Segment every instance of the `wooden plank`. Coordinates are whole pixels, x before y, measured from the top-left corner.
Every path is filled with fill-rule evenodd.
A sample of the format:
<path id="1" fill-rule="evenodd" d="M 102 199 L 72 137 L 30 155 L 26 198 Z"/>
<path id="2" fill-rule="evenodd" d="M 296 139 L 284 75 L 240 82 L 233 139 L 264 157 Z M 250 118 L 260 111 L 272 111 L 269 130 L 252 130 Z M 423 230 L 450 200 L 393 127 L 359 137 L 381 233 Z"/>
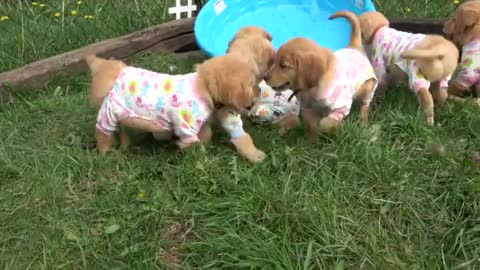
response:
<path id="1" fill-rule="evenodd" d="M 9 95 L 4 86 L 12 87 L 16 89 L 31 88 L 38 88 L 46 86 L 54 77 L 61 76 L 70 76 L 86 70 L 86 65 L 82 60 L 84 55 L 91 50 L 95 50 L 99 56 L 108 57 L 125 60 L 138 53 L 148 50 L 160 50 L 166 52 L 183 52 L 198 49 L 194 39 L 193 28 L 194 18 L 173 21 L 129 34 L 125 36 L 114 38 L 93 44 L 83 48 L 68 52 L 46 59 L 0 74 L 0 97 L 4 98 Z M 442 34 L 443 23 L 447 19 L 401 18 L 392 18 L 390 21 L 393 28 L 404 31 L 417 33 Z"/>
<path id="2" fill-rule="evenodd" d="M 129 34 L 125 36 L 114 38 L 89 45 L 89 46 L 68 52 L 49 58 L 0 74 L 0 92 L 3 96 L 8 92 L 5 90 L 6 86 L 17 89 L 32 88 L 34 89 L 46 86 L 53 78 L 59 76 L 72 75 L 77 73 L 86 71 L 87 67 L 82 58 L 89 52 L 94 51 L 100 56 L 107 57 L 111 57 L 124 60 L 140 52 L 151 50 L 160 50 L 166 52 L 174 52 L 190 46 L 195 43 L 193 32 L 193 25 L 194 19 L 184 19 L 166 23 Z"/>
<path id="3" fill-rule="evenodd" d="M 390 27 L 394 28 L 398 30 L 408 32 L 415 33 L 436 34 L 443 35 L 443 25 L 447 19 L 443 18 L 391 18 L 390 21 Z"/>

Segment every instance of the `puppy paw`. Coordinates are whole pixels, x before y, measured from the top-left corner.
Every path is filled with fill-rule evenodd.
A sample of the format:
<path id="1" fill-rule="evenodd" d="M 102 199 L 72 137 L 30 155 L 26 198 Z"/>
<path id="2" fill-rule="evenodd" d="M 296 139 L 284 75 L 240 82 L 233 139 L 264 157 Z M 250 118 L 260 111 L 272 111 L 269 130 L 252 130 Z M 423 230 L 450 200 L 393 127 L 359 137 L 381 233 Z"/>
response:
<path id="1" fill-rule="evenodd" d="M 191 146 L 191 143 L 186 143 L 179 141 L 178 142 L 177 140 L 176 145 L 182 150 L 186 149 Z"/>
<path id="2" fill-rule="evenodd" d="M 253 143 L 253 142 L 249 134 L 246 134 L 238 138 L 232 139 L 231 141 L 234 145 L 236 148 L 238 153 L 243 157 L 251 162 L 256 163 L 263 161 L 265 159 L 266 155 L 263 151 L 257 149 Z"/>
<path id="3" fill-rule="evenodd" d="M 480 107 L 480 98 L 476 98 L 474 101 L 474 104 L 479 107 Z"/>
<path id="4" fill-rule="evenodd" d="M 279 134 L 281 136 L 285 136 L 289 130 L 296 128 L 299 126 L 300 126 L 300 120 L 298 116 L 292 114 L 292 115 L 285 116 L 285 117 L 278 122 L 279 127 L 280 125 Z"/>
<path id="5" fill-rule="evenodd" d="M 325 117 L 320 120 L 320 131 L 325 134 L 330 134 L 328 135 L 334 134 L 340 125 L 340 121 L 338 121 L 330 117 Z"/>
<path id="6" fill-rule="evenodd" d="M 426 121 L 427 125 L 432 126 L 434 125 L 434 117 L 432 116 L 426 116 Z"/>
<path id="7" fill-rule="evenodd" d="M 266 154 L 262 151 L 257 149 L 251 153 L 249 153 L 246 155 L 245 156 L 246 159 L 253 163 L 257 163 L 261 162 L 266 158 Z"/>

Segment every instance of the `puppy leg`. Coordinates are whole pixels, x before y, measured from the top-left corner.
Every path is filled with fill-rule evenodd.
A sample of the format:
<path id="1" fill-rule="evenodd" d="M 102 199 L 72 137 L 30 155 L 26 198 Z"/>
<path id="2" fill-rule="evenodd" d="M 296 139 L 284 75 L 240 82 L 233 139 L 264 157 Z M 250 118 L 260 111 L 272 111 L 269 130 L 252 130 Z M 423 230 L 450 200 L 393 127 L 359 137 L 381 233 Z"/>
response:
<path id="1" fill-rule="evenodd" d="M 330 134 L 328 135 L 334 134 L 340 125 L 340 121 L 337 120 L 330 117 L 325 117 L 320 120 L 319 128 L 321 133 L 326 134 Z"/>
<path id="2" fill-rule="evenodd" d="M 243 130 L 243 122 L 240 116 L 230 109 L 225 107 L 221 109 L 216 112 L 216 116 L 219 121 L 226 132 L 230 135 L 232 144 L 234 145 L 238 153 L 245 158 L 251 162 L 256 163 L 263 161 L 266 157 L 265 153 L 261 151 L 256 148 L 250 135 Z"/>
<path id="3" fill-rule="evenodd" d="M 297 115 L 293 114 L 289 114 L 291 115 L 287 115 L 280 120 L 277 124 L 280 128 L 279 132 L 280 136 L 282 136 L 286 134 L 289 130 L 298 127 L 300 124 L 300 120 Z"/>
<path id="4" fill-rule="evenodd" d="M 365 123 L 367 123 L 369 119 L 369 116 L 370 104 L 375 92 L 376 88 L 376 80 L 374 79 L 370 79 L 363 84 L 359 90 L 360 95 L 359 97 L 361 101 L 360 116 L 361 121 Z"/>
<path id="5" fill-rule="evenodd" d="M 433 125 L 434 123 L 434 103 L 433 98 L 431 94 L 428 89 L 424 88 L 421 88 L 417 93 L 417 97 L 420 104 L 424 112 L 425 118 L 426 121 L 428 125 Z"/>
<path id="6" fill-rule="evenodd" d="M 447 87 L 443 87 L 446 85 L 443 85 L 438 82 L 434 83 L 433 83 L 431 87 L 432 90 L 431 91 L 433 97 L 434 103 L 436 106 L 440 106 L 444 105 L 444 104 L 448 98 L 448 94 Z"/>
<path id="7" fill-rule="evenodd" d="M 159 140 L 171 138 L 172 133 L 169 131 L 167 131 L 162 127 L 155 123 L 151 121 L 139 118 L 130 117 L 120 121 L 121 127 L 120 139 L 121 141 L 122 147 L 126 147 L 129 145 L 130 141 L 126 132 L 126 127 L 140 130 L 150 132 L 152 133 L 155 139 Z"/>
<path id="8" fill-rule="evenodd" d="M 111 146 L 113 143 L 114 139 L 112 134 L 106 134 L 97 129 L 96 130 L 96 143 L 97 149 L 101 154 L 105 154 L 110 150 Z"/>
<path id="9" fill-rule="evenodd" d="M 388 81 L 384 80 L 380 81 L 382 82 L 379 82 L 376 92 L 376 96 L 380 98 L 385 96 L 388 88 Z"/>
<path id="10" fill-rule="evenodd" d="M 476 85 L 475 88 L 475 96 L 474 103 L 478 106 L 480 107 L 480 85 Z"/>
<path id="11" fill-rule="evenodd" d="M 137 129 L 154 133 L 161 132 L 165 131 L 165 129 L 152 121 L 140 118 L 130 117 L 129 117 L 122 120 L 121 121 L 121 125 L 125 126 L 126 127 Z"/>
<path id="12" fill-rule="evenodd" d="M 248 133 L 246 133 L 242 136 L 237 138 L 235 138 L 231 140 L 232 144 L 236 147 L 237 152 L 242 156 L 251 162 L 256 163 L 258 163 L 264 160 L 266 156 L 266 154 L 262 151 L 256 148 L 251 137 Z"/>
<path id="13" fill-rule="evenodd" d="M 449 85 L 448 90 L 448 94 L 451 95 L 461 97 L 463 98 L 464 97 L 471 95 L 471 90 L 462 86 L 457 82 L 456 81 L 452 81 Z"/>
<path id="14" fill-rule="evenodd" d="M 120 135 L 119 133 L 120 141 L 120 147 L 124 149 L 128 149 L 128 146 L 129 148 L 131 142 L 128 134 L 125 127 L 124 126 L 120 126 Z"/>
<path id="15" fill-rule="evenodd" d="M 474 88 L 474 94 L 475 98 L 478 98 L 476 99 L 480 98 L 480 85 L 476 85 Z"/>
<path id="16" fill-rule="evenodd" d="M 173 132 L 169 131 L 164 131 L 160 132 L 153 132 L 152 134 L 155 139 L 159 141 L 162 141 L 171 140 L 173 136 Z"/>
<path id="17" fill-rule="evenodd" d="M 311 143 L 315 142 L 316 139 L 318 135 L 319 125 L 319 121 L 318 117 L 312 109 L 303 109 L 302 112 L 303 122 L 304 120 L 307 129 L 306 138 L 307 142 Z"/>
<path id="18" fill-rule="evenodd" d="M 210 124 L 211 123 L 205 123 L 201 128 L 198 135 L 199 140 L 203 143 L 207 143 L 210 142 L 212 135 L 212 130 Z"/>

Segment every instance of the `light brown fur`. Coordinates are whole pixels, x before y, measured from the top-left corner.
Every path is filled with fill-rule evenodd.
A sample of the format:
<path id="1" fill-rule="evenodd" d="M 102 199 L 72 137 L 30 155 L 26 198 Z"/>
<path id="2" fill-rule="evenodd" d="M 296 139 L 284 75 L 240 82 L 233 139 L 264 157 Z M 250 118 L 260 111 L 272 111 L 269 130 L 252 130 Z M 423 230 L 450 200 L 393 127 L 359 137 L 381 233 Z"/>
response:
<path id="1" fill-rule="evenodd" d="M 445 35 L 458 45 L 460 48 L 471 41 L 480 39 L 480 1 L 476 0 L 471 0 L 460 5 L 455 12 L 452 18 L 446 21 L 443 28 Z M 466 101 L 465 97 L 473 94 L 477 97 L 475 103 L 480 105 L 480 91 L 474 87 L 466 89 L 453 80 L 449 86 L 448 92 L 450 95 L 450 99 L 455 101 L 462 102 Z"/>
<path id="2" fill-rule="evenodd" d="M 453 43 L 441 36 L 437 35 L 428 35 L 414 47 L 402 55 L 406 59 L 410 59 L 415 60 L 419 68 L 420 73 L 428 80 L 432 82 L 438 81 L 452 74 L 456 68 L 459 54 L 458 50 Z M 443 105 L 447 98 L 447 89 L 435 89 L 422 89 L 416 94 L 419 102 L 424 111 L 426 121 L 429 125 L 434 123 L 434 104 Z M 385 26 L 389 26 L 389 21 L 384 15 L 378 12 L 364 12 L 359 17 L 360 23 L 362 30 L 362 35 L 366 45 L 371 45 L 378 30 Z M 399 78 L 404 76 L 390 76 L 389 80 L 379 82 L 379 93 L 383 93 L 389 85 L 391 79 Z M 396 68 L 395 73 L 401 69 Z"/>
<path id="3" fill-rule="evenodd" d="M 256 84 L 257 85 L 262 81 L 265 74 L 273 63 L 275 58 L 275 50 L 271 42 L 273 37 L 263 29 L 255 26 L 246 26 L 237 31 L 237 32 L 228 45 L 227 53 L 237 53 L 242 55 L 249 64 Z"/>
<path id="4" fill-rule="evenodd" d="M 352 28 L 352 32 L 351 34 L 349 43 L 347 47 L 349 48 L 356 49 L 360 51 L 362 51 L 362 45 L 361 28 L 359 20 L 357 16 L 351 12 L 345 11 L 341 11 L 332 15 L 329 19 L 331 20 L 333 19 L 342 17 L 347 19 L 350 23 Z"/>
<path id="5" fill-rule="evenodd" d="M 253 101 L 253 92 L 250 80 L 250 73 L 248 65 L 239 55 L 232 54 L 225 56 L 212 58 L 197 66 L 198 79 L 197 80 L 197 86 L 202 96 L 207 102 L 213 111 L 216 107 L 227 107 L 239 112 L 250 106 Z M 127 65 L 122 62 L 115 60 L 108 60 L 99 58 L 92 54 L 86 57 L 86 61 L 91 70 L 92 78 L 92 83 L 89 94 L 91 104 L 99 109 L 105 97 L 113 87 L 119 73 Z M 150 121 L 138 118 L 126 118 L 120 122 L 120 137 L 124 148 L 129 141 L 128 136 L 124 131 L 124 127 L 133 128 L 153 133 L 158 137 L 163 138 L 167 138 L 172 135 Z M 252 162 L 258 162 L 264 160 L 265 154 L 256 148 L 251 141 L 245 140 L 240 143 L 235 144 L 239 153 Z M 97 130 L 96 132 L 97 148 L 101 153 L 105 153 L 109 151 L 113 142 L 113 136 L 104 134 Z M 211 133 L 210 127 L 207 123 L 200 131 L 198 135 L 202 141 L 210 141 Z M 177 145 L 182 149 L 186 148 L 190 145 L 177 142 Z"/>
<path id="6" fill-rule="evenodd" d="M 255 82 L 253 87 L 255 91 L 255 96 L 259 96 L 261 91 L 258 85 L 263 80 L 266 73 L 273 64 L 275 60 L 276 53 L 271 42 L 272 40 L 272 36 L 262 28 L 254 26 L 248 26 L 240 29 L 229 43 L 227 53 L 239 53 L 243 55 L 250 65 Z M 280 128 L 280 134 L 283 135 L 288 130 L 297 127 L 299 124 L 299 120 L 297 116 L 292 114 L 286 116 L 276 123 Z"/>
<path id="7" fill-rule="evenodd" d="M 317 137 L 318 132 L 325 133 L 334 133 L 340 125 L 338 121 L 324 116 L 329 110 L 322 104 L 318 104 L 313 97 L 322 95 L 330 83 L 334 79 L 335 73 L 336 58 L 333 52 L 329 49 L 318 46 L 314 41 L 304 38 L 293 38 L 282 45 L 278 51 L 275 64 L 269 72 L 265 82 L 277 90 L 288 87 L 295 91 L 302 104 L 302 116 L 307 129 L 307 140 L 311 142 Z M 358 21 L 354 14 L 343 11 L 332 15 L 331 19 L 339 17 L 345 17 L 352 23 L 352 36 L 348 47 L 362 51 L 360 32 L 354 29 L 359 29 Z M 361 100 L 375 90 L 375 86 L 376 80 L 367 80 L 354 95 L 354 99 Z M 362 106 L 361 119 L 367 122 L 368 116 L 368 106 Z"/>

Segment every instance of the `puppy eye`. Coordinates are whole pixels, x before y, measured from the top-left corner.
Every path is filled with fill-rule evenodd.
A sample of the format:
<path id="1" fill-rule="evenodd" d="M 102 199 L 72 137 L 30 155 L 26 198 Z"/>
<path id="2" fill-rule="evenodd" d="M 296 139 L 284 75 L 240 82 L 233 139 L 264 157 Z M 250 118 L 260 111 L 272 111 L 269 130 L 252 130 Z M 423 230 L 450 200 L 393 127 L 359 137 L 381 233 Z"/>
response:
<path id="1" fill-rule="evenodd" d="M 282 68 L 283 69 L 287 67 L 284 62 L 280 62 L 279 64 L 280 68 Z"/>

